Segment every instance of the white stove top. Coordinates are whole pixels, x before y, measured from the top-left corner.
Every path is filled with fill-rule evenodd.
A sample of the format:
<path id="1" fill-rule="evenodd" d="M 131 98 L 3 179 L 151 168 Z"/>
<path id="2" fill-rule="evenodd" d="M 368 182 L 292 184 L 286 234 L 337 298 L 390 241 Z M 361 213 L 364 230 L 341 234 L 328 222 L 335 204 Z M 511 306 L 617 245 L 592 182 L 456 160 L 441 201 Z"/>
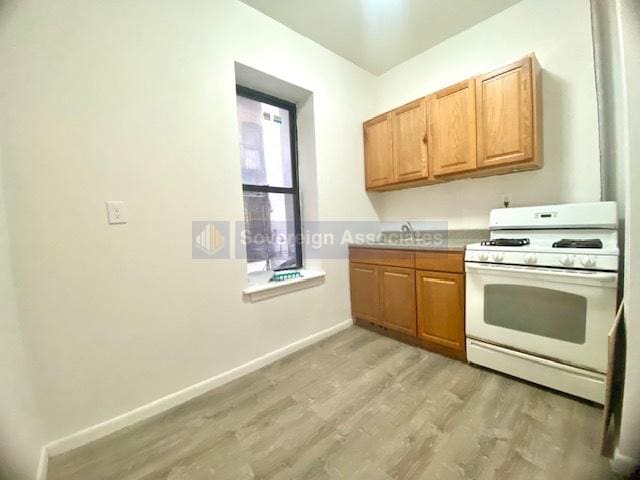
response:
<path id="1" fill-rule="evenodd" d="M 467 245 L 467 250 L 471 249 L 474 250 L 491 252 L 500 251 L 507 252 L 546 253 L 558 255 L 565 255 L 569 254 L 574 255 L 593 255 L 618 256 L 620 251 L 616 248 L 554 248 L 550 245 L 545 245 L 533 244 L 526 246 L 519 247 L 501 246 L 494 246 L 482 245 L 477 243 Z"/>
<path id="2" fill-rule="evenodd" d="M 617 271 L 619 254 L 615 202 L 599 202 L 597 203 L 558 205 L 553 206 L 500 209 L 491 211 L 491 239 L 513 239 L 528 238 L 531 244 L 523 246 L 492 246 L 476 244 L 467 245 L 465 260 L 471 262 L 496 263 L 578 269 Z M 579 240 L 590 239 L 598 239 L 602 242 L 603 248 L 554 248 L 552 244 L 563 239 Z"/>
<path id="3" fill-rule="evenodd" d="M 612 249 L 552 248 L 533 244 L 525 247 L 509 247 L 483 246 L 479 244 L 472 244 L 467 246 L 465 254 L 465 261 L 470 262 L 495 263 L 565 268 L 595 270 L 618 271 L 618 249 Z"/>

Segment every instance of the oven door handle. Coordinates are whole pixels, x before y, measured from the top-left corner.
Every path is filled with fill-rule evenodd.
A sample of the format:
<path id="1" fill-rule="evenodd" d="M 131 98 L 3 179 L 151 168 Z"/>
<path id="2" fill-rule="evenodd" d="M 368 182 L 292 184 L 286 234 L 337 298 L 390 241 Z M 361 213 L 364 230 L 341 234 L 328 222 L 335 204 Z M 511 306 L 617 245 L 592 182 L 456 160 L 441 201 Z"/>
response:
<path id="1" fill-rule="evenodd" d="M 556 277 L 571 278 L 578 280 L 592 280 L 604 283 L 610 283 L 618 280 L 618 274 L 613 272 L 604 272 L 582 271 L 554 269 L 537 267 L 523 266 L 506 266 L 502 265 L 498 266 L 466 262 L 466 270 L 471 271 L 475 270 L 480 271 L 531 274 L 536 275 L 536 274 Z"/>

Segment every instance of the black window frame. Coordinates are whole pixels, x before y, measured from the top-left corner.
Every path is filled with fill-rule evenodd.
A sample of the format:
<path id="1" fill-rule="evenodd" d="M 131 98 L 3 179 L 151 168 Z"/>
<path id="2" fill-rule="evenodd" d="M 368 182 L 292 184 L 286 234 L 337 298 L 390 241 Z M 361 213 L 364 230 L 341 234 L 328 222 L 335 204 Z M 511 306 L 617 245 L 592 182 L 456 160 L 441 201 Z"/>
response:
<path id="1" fill-rule="evenodd" d="M 274 271 L 296 269 L 301 269 L 303 266 L 302 249 L 302 234 L 300 204 L 298 165 L 297 109 L 296 104 L 256 90 L 236 84 L 236 95 L 239 96 L 271 105 L 288 111 L 289 117 L 291 156 L 291 179 L 292 187 L 279 187 L 266 185 L 242 184 L 243 192 L 281 193 L 286 194 L 292 194 L 294 203 L 293 209 L 294 215 L 295 242 L 296 254 L 296 263 L 295 267 L 290 267 L 273 269 Z"/>

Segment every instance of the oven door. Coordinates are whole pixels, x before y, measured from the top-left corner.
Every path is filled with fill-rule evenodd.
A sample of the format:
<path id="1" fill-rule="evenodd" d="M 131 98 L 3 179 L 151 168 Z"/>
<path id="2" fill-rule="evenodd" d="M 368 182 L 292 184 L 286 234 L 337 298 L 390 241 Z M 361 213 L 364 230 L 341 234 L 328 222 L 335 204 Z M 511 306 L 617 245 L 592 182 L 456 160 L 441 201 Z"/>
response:
<path id="1" fill-rule="evenodd" d="M 617 279 L 617 273 L 553 269 L 538 267 L 499 265 L 466 262 L 466 330 L 467 336 L 502 346 L 541 356 L 564 363 L 604 373 L 607 367 L 607 336 L 615 315 Z"/>

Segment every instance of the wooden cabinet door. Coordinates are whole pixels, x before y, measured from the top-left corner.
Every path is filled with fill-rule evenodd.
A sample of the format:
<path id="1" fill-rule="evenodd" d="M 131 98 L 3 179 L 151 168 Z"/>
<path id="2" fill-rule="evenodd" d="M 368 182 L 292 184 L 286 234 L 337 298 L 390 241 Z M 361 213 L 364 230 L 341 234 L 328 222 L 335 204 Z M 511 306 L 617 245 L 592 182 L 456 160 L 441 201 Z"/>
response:
<path id="1" fill-rule="evenodd" d="M 384 114 L 368 121 L 364 123 L 363 128 L 364 132 L 365 162 L 366 188 L 370 188 L 377 187 L 389 184 L 393 182 L 393 166 L 392 135 L 391 114 Z"/>
<path id="2" fill-rule="evenodd" d="M 431 110 L 428 114 L 429 123 L 430 155 L 434 176 L 444 175 L 476 170 L 476 112 L 475 87 L 474 80 L 469 80 L 437 92 L 431 96 Z"/>
<path id="3" fill-rule="evenodd" d="M 382 306 L 382 317 L 384 326 L 391 329 L 415 336 L 416 334 L 416 309 L 415 286 L 415 271 L 409 268 L 391 267 L 380 267 L 380 295 Z"/>
<path id="4" fill-rule="evenodd" d="M 520 61 L 480 77 L 476 78 L 477 126 L 478 131 L 477 146 L 478 167 L 482 168 L 506 165 L 531 160 L 534 155 L 534 94 L 532 72 L 532 59 L 528 57 Z"/>
<path id="5" fill-rule="evenodd" d="M 456 350 L 465 351 L 464 299 L 464 275 L 449 273 L 425 271 L 417 270 L 416 275 L 416 288 L 418 321 L 418 337 L 426 341 Z"/>
<path id="6" fill-rule="evenodd" d="M 355 263 L 350 263 L 350 279 L 351 305 L 352 317 L 377 323 L 382 324 L 380 312 L 380 308 L 379 267 L 374 265 Z"/>
<path id="7" fill-rule="evenodd" d="M 422 98 L 397 109 L 392 112 L 393 152 L 393 168 L 394 182 L 400 182 L 428 178 L 427 137 L 426 98 Z"/>

